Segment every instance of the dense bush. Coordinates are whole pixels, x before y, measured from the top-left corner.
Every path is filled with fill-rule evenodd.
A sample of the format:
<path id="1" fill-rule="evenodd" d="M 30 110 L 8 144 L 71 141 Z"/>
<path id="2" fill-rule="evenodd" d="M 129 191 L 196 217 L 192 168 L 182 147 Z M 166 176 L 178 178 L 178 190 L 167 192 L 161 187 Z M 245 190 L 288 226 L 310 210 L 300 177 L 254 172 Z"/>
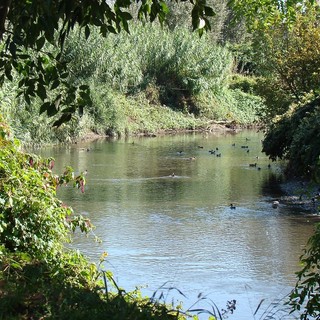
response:
<path id="1" fill-rule="evenodd" d="M 320 99 L 316 97 L 313 101 L 302 106 L 297 106 L 290 110 L 271 125 L 267 130 L 263 144 L 263 151 L 274 160 L 278 158 L 288 160 L 287 173 L 290 176 L 305 176 L 311 178 L 318 179 L 319 174 L 320 138 L 319 124 L 320 114 Z"/>
<path id="2" fill-rule="evenodd" d="M 320 276 L 319 272 L 320 256 L 320 224 L 317 224 L 314 235 L 309 238 L 308 247 L 301 259 L 303 266 L 301 270 L 297 273 L 298 281 L 294 289 L 290 295 L 289 305 L 291 306 L 293 311 L 298 310 L 301 312 L 300 320 L 316 319 L 320 319 Z"/>

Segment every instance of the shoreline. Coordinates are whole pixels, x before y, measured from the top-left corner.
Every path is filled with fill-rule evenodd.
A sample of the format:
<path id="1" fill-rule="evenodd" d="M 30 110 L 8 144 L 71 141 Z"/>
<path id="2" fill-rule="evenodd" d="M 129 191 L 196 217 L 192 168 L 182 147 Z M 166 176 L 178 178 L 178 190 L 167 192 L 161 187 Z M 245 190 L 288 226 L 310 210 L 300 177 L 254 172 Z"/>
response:
<path id="1" fill-rule="evenodd" d="M 299 206 L 304 210 L 312 212 L 320 218 L 320 214 L 319 210 L 320 206 L 320 188 L 319 184 L 309 181 L 293 179 L 289 179 L 284 182 L 279 183 L 280 188 L 284 195 L 280 197 L 279 202 L 282 204 L 290 206 Z"/>
<path id="2" fill-rule="evenodd" d="M 160 130 L 156 132 L 152 132 L 144 131 L 128 134 L 127 137 L 154 137 L 162 135 L 168 135 L 185 133 L 200 132 L 225 132 L 236 133 L 242 130 L 247 129 L 257 129 L 257 130 L 261 129 L 261 126 L 255 125 L 242 126 L 236 125 L 231 122 L 231 123 L 223 121 L 212 121 L 205 127 L 201 127 L 193 129 L 176 129 Z M 78 138 L 73 141 L 72 143 L 88 142 L 103 138 L 120 138 L 123 136 L 114 135 L 114 136 L 106 134 L 99 134 L 91 131 Z"/>

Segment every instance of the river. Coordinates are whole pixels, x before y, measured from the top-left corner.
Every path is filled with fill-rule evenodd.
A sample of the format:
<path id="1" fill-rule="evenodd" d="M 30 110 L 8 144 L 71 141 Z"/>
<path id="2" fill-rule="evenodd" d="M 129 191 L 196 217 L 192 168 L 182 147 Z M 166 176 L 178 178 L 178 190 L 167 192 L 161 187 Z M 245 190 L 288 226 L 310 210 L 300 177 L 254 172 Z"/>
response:
<path id="1" fill-rule="evenodd" d="M 113 272 L 118 285 L 129 291 L 141 285 L 143 294 L 150 296 L 162 286 L 171 290 L 164 289 L 166 302 L 183 301 L 184 310 L 192 305 L 200 294 L 203 298 L 193 307 L 210 309 L 213 301 L 220 309 L 225 308 L 227 301 L 236 300 L 236 311 L 228 318 L 238 320 L 265 319 L 274 303 L 289 293 L 296 280 L 294 273 L 299 270 L 299 257 L 314 228 L 314 221 L 300 208 L 293 208 L 281 203 L 277 209 L 272 207 L 272 201 L 280 198 L 281 163 L 272 163 L 261 151 L 262 134 L 251 130 L 246 130 L 236 133 L 212 133 L 206 134 L 194 133 L 144 138 L 130 138 L 126 140 L 99 140 L 43 149 L 39 153 L 44 156 L 53 156 L 56 160 L 55 170 L 60 173 L 66 165 L 71 165 L 75 171 L 88 171 L 85 194 L 71 187 L 60 188 L 59 196 L 78 213 L 88 217 L 96 227 L 95 233 L 103 243 L 94 243 L 92 237 L 87 238 L 76 234 L 73 245 L 95 262 L 99 261 L 100 254 L 108 252 L 105 268 Z M 254 317 L 254 312 L 263 299 L 259 312 Z M 231 202 L 235 208 L 230 208 Z"/>

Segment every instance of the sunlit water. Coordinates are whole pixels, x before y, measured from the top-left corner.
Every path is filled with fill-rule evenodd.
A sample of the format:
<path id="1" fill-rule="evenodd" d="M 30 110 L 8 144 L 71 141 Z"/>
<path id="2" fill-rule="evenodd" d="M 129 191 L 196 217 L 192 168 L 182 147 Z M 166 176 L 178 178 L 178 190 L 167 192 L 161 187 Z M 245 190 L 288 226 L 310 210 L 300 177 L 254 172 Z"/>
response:
<path id="1" fill-rule="evenodd" d="M 84 194 L 70 187 L 62 188 L 59 194 L 66 203 L 74 208 L 75 212 L 88 216 L 96 227 L 95 234 L 102 240 L 102 244 L 93 243 L 92 238 L 76 236 L 74 246 L 96 262 L 104 251 L 109 253 L 104 267 L 113 272 L 118 285 L 129 291 L 143 285 L 142 292 L 150 297 L 161 285 L 178 289 L 170 291 L 166 300 L 183 301 L 185 310 L 195 302 L 199 293 L 208 298 L 196 304 L 195 308 L 210 309 L 209 298 L 222 310 L 228 300 L 237 299 L 237 309 L 230 319 L 244 320 L 261 318 L 272 302 L 288 294 L 296 280 L 294 273 L 299 270 L 299 257 L 313 229 L 314 221 L 299 208 L 292 208 L 281 204 L 279 208 L 273 209 L 271 203 L 281 195 L 278 185 L 281 173 L 279 164 L 271 163 L 261 151 L 262 134 L 254 131 L 243 131 L 236 134 L 189 134 L 151 138 L 133 138 L 117 141 L 98 140 L 94 142 L 40 150 L 42 155 L 56 158 L 56 171 L 60 173 L 65 165 L 71 165 L 75 171 L 88 170 L 86 189 Z M 262 299 L 265 299 L 258 313 L 252 316 Z M 208 150 L 215 150 L 221 157 L 211 154 Z M 250 163 L 257 163 L 257 167 L 249 167 Z M 229 209 L 232 202 L 237 209 Z M 179 290 L 187 297 L 182 296 Z"/>

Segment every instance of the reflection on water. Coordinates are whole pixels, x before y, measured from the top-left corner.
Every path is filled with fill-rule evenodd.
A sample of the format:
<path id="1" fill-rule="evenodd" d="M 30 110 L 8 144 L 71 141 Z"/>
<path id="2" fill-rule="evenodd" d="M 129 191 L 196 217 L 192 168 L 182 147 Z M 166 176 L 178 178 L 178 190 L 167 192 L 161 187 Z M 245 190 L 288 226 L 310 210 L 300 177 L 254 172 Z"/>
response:
<path id="1" fill-rule="evenodd" d="M 76 171 L 88 170 L 86 192 L 82 194 L 71 187 L 61 189 L 60 196 L 78 212 L 88 216 L 97 227 L 95 233 L 104 241 L 100 245 L 82 237 L 76 237 L 74 245 L 96 262 L 103 251 L 110 253 L 105 267 L 113 271 L 118 284 L 128 290 L 140 285 L 149 285 L 142 291 L 149 295 L 166 282 L 184 292 L 186 299 L 176 293 L 175 298 L 183 300 L 186 308 L 193 303 L 200 292 L 211 298 L 220 308 L 224 308 L 227 300 L 237 299 L 237 309 L 233 319 L 253 319 L 253 313 L 262 298 L 266 307 L 274 299 L 284 296 L 296 282 L 294 274 L 299 268 L 298 259 L 307 240 L 313 230 L 313 225 L 299 209 L 294 210 L 284 206 L 273 209 L 270 203 L 281 195 L 277 184 L 280 178 L 279 164 L 270 163 L 267 157 L 261 153 L 261 134 L 251 131 L 244 131 L 237 134 L 191 134 L 150 138 L 133 138 L 128 141 L 97 141 L 90 144 L 42 150 L 43 155 L 56 157 L 57 171 L 62 171 L 64 166 L 71 164 Z M 229 208 L 231 203 L 237 207 L 234 211 Z"/>

